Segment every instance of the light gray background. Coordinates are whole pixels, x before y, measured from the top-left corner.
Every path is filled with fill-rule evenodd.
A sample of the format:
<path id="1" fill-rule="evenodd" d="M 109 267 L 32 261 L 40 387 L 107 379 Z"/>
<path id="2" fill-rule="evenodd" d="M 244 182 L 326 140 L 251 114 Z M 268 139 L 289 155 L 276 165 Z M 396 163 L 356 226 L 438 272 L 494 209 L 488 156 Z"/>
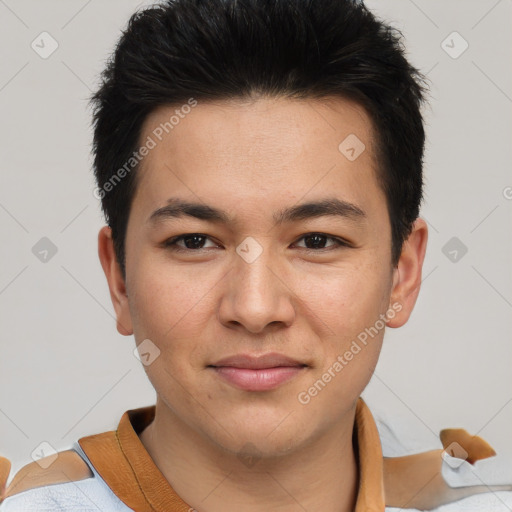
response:
<path id="1" fill-rule="evenodd" d="M 97 233 L 102 224 L 99 201 L 94 197 L 90 153 L 90 114 L 85 105 L 103 66 L 130 14 L 145 3 L 131 0 L 0 0 L 0 122 L 1 168 L 0 207 L 1 236 L 0 253 L 0 454 L 12 459 L 14 472 L 29 461 L 43 441 L 61 451 L 79 437 L 115 428 L 124 410 L 154 403 L 155 394 L 134 354 L 134 339 L 117 334 L 107 287 L 96 253 Z M 431 107 L 427 112 L 426 201 L 421 215 L 429 222 L 430 232 L 422 289 L 415 311 L 406 327 L 387 330 L 381 359 L 365 395 L 369 403 L 377 405 L 433 439 L 442 427 L 463 427 L 486 438 L 500 453 L 512 453 L 512 285 L 511 60 L 511 0 L 413 0 L 371 1 L 366 4 L 403 31 L 411 60 L 432 80 Z M 45 60 L 30 47 L 44 30 L 58 42 L 58 49 Z M 57 246 L 57 254 L 42 263 L 31 250 L 42 237 L 47 237 Z M 441 250 L 455 236 L 469 249 L 453 263 Z M 445 39 L 456 30 L 470 46 L 457 58 L 451 58 L 442 45 L 454 55 L 464 42 L 457 36 Z"/>

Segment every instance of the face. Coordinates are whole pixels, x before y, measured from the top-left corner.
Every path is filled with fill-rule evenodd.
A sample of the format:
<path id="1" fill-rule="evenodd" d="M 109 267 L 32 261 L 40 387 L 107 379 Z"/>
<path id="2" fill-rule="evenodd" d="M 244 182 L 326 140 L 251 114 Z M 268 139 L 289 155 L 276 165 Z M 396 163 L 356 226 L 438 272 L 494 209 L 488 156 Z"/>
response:
<path id="1" fill-rule="evenodd" d="M 385 323 L 404 322 L 413 305 L 400 294 L 399 271 L 391 266 L 391 231 L 385 197 L 377 182 L 372 123 L 362 107 L 340 98 L 320 101 L 261 98 L 252 102 L 230 101 L 198 103 L 167 132 L 160 128 L 175 114 L 176 106 L 158 108 L 146 119 L 140 141 L 145 144 L 150 138 L 156 143 L 141 162 L 127 229 L 125 295 L 109 280 L 122 333 L 134 334 L 137 344 L 144 342 L 157 357 L 144 368 L 160 400 L 175 421 L 228 451 L 238 452 L 249 443 L 261 454 L 283 453 L 316 439 L 343 423 L 370 378 L 380 353 Z M 194 203 L 200 207 L 183 207 L 182 203 Z"/>

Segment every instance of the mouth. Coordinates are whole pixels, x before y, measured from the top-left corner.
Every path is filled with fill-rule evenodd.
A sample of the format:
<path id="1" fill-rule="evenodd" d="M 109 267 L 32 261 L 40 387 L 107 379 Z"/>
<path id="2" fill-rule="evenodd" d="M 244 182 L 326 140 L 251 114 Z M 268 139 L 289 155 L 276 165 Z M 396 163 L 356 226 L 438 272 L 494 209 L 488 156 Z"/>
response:
<path id="1" fill-rule="evenodd" d="M 270 353 L 259 356 L 254 356 L 246 354 L 240 354 L 222 359 L 211 365 L 208 365 L 221 379 L 240 389 L 247 391 L 266 391 L 274 389 L 287 382 L 305 370 L 308 365 L 278 353 Z"/>

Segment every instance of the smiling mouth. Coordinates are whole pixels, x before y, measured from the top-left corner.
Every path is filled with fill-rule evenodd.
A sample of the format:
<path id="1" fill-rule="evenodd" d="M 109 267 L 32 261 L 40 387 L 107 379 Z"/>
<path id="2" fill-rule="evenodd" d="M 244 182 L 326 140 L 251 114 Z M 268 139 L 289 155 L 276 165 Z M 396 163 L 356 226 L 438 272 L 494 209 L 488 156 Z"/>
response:
<path id="1" fill-rule="evenodd" d="M 208 365 L 221 379 L 240 389 L 247 391 L 266 391 L 274 389 L 287 382 L 305 370 L 309 366 L 305 364 L 278 353 L 270 353 L 260 356 L 254 356 L 246 354 L 242 354 L 222 359 L 211 365 Z"/>

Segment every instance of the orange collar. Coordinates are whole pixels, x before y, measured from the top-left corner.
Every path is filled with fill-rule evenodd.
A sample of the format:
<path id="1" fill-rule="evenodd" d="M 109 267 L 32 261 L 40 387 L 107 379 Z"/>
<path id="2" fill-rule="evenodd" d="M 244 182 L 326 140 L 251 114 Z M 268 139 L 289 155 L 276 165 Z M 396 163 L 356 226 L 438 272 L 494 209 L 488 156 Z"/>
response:
<path id="1" fill-rule="evenodd" d="M 192 509 L 176 493 L 155 464 L 137 435 L 154 420 L 156 405 L 125 411 L 116 430 L 80 438 L 78 442 L 96 470 L 115 494 L 130 508 L 139 512 L 188 512 Z M 384 512 L 385 508 L 382 453 L 379 435 L 372 415 L 364 401 L 359 397 L 356 409 L 354 434 L 357 458 L 359 467 L 359 487 L 355 512 Z"/>

